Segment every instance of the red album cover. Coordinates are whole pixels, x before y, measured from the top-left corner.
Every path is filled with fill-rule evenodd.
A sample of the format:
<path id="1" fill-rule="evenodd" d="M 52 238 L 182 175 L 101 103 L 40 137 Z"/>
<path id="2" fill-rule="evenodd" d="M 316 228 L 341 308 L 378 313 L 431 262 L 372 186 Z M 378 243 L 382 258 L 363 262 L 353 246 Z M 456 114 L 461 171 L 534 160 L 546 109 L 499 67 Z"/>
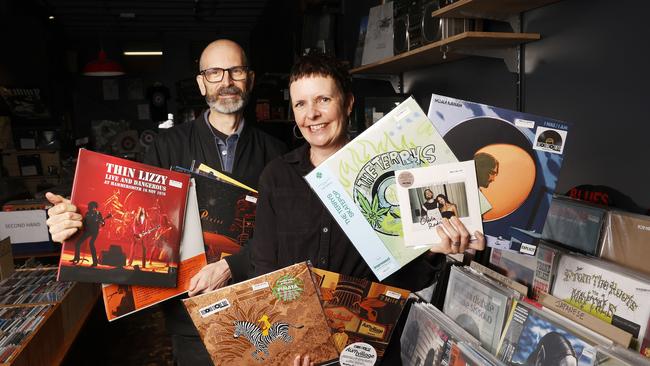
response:
<path id="1" fill-rule="evenodd" d="M 124 284 L 163 287 L 176 287 L 180 237 L 182 232 L 189 182 L 189 175 L 81 149 L 78 158 L 71 199 L 83 217 L 83 229 L 63 243 L 59 267 L 59 280 L 86 282 Z"/>

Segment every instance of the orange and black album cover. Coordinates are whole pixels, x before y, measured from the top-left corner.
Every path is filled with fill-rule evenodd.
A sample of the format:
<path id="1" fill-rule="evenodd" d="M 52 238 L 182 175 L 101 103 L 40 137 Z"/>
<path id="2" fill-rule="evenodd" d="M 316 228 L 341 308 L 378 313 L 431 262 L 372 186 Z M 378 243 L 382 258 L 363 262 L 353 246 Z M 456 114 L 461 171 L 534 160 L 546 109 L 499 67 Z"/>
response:
<path id="1" fill-rule="evenodd" d="M 59 280 L 164 287 L 176 287 L 179 258 L 179 246 L 183 225 L 189 182 L 188 175 L 81 149 L 78 158 L 71 199 L 83 217 L 83 229 L 63 243 L 59 268 Z"/>
<path id="2" fill-rule="evenodd" d="M 248 189 L 242 184 L 234 180 L 230 183 L 213 176 L 207 176 L 202 173 L 198 173 L 176 166 L 175 170 L 189 173 L 196 182 L 196 188 L 200 218 L 206 255 L 208 263 L 216 262 L 228 255 L 237 253 L 246 242 L 252 237 L 255 225 L 257 198 L 257 192 Z"/>
<path id="3" fill-rule="evenodd" d="M 325 315 L 333 333 L 333 340 L 338 351 L 342 352 L 346 346 L 358 342 L 363 342 L 375 348 L 378 359 L 382 357 L 409 296 L 410 291 L 362 279 L 352 277 L 316 268 L 312 268 L 316 284 L 320 287 L 321 297 Z"/>
<path id="4" fill-rule="evenodd" d="M 290 365 L 296 354 L 309 354 L 316 365 L 326 363 L 338 359 L 338 353 L 331 340 L 331 335 L 308 264 L 302 262 L 262 276 L 205 294 L 182 300 L 215 365 Z"/>

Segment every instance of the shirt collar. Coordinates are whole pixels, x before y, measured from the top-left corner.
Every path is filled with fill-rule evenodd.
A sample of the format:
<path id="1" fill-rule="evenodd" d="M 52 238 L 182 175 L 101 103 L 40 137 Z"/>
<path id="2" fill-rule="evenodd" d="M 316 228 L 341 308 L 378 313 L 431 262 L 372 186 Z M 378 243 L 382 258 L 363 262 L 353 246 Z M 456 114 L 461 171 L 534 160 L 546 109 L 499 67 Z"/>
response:
<path id="1" fill-rule="evenodd" d="M 303 145 L 291 151 L 284 156 L 284 160 L 289 164 L 296 165 L 301 174 L 305 175 L 311 171 L 315 168 L 311 162 L 309 158 L 310 146 L 306 141 Z"/>
<path id="2" fill-rule="evenodd" d="M 220 139 L 221 140 L 225 141 L 229 136 L 216 129 L 214 126 L 212 126 L 209 120 L 209 115 L 210 109 L 207 109 L 204 113 L 204 118 L 207 124 L 210 128 L 214 135 Z M 230 136 L 236 135 L 238 139 L 240 137 L 244 127 L 245 122 L 245 118 L 243 116 L 239 124 L 238 129 L 232 134 Z"/>

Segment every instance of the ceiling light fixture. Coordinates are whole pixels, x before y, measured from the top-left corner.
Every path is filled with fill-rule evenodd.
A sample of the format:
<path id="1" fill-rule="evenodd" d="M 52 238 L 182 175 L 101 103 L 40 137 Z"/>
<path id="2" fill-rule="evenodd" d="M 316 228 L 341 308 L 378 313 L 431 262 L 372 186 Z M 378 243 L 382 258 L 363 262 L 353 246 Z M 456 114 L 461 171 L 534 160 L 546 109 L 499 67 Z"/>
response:
<path id="1" fill-rule="evenodd" d="M 164 52 L 160 51 L 126 51 L 122 53 L 126 56 L 162 56 Z"/>
<path id="2" fill-rule="evenodd" d="M 51 20 L 55 19 L 55 16 L 51 15 L 47 18 Z"/>
<path id="3" fill-rule="evenodd" d="M 107 59 L 105 51 L 101 49 L 96 60 L 91 61 L 84 67 L 83 71 L 83 75 L 90 76 L 117 76 L 124 75 L 125 73 L 121 65 L 114 61 Z"/>

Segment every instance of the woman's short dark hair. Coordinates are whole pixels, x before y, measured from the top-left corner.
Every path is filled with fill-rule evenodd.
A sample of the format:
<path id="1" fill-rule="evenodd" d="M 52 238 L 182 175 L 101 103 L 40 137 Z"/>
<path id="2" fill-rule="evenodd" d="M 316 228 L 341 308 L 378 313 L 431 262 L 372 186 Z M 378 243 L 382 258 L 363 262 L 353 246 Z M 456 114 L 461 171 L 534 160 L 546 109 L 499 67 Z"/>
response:
<path id="1" fill-rule="evenodd" d="M 328 56 L 319 54 L 313 54 L 300 57 L 293 65 L 289 75 L 289 85 L 298 80 L 305 77 L 315 76 L 330 77 L 335 81 L 337 87 L 343 96 L 345 97 L 352 92 L 352 83 L 351 78 L 347 64 Z"/>

